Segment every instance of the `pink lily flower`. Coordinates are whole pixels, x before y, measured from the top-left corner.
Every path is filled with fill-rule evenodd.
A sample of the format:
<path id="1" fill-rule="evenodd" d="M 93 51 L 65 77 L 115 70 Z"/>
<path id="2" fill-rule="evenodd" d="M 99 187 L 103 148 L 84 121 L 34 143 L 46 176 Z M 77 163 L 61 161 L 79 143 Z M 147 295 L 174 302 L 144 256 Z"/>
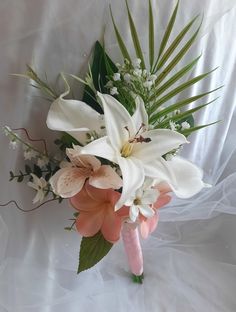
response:
<path id="1" fill-rule="evenodd" d="M 79 211 L 79 215 L 76 220 L 76 227 L 79 233 L 83 236 L 88 237 L 93 236 L 99 231 L 101 231 L 105 239 L 113 243 L 119 240 L 120 236 L 121 229 L 124 218 L 128 216 L 128 211 L 127 207 L 122 208 L 117 212 L 114 211 L 115 204 L 119 199 L 121 195 L 120 193 L 111 189 L 99 189 L 92 186 L 86 183 L 82 190 L 77 194 L 70 199 L 71 204 L 75 209 Z"/>
<path id="2" fill-rule="evenodd" d="M 106 189 L 112 188 L 115 189 L 119 189 L 122 185 L 122 180 L 112 167 L 108 165 L 101 165 L 101 163 L 96 157 L 89 155 L 80 155 L 80 146 L 74 146 L 74 149 L 67 149 L 66 153 L 70 160 L 70 162 L 63 163 L 64 168 L 59 169 L 52 177 L 50 180 L 51 185 L 54 193 L 59 195 L 64 198 L 68 198 L 72 197 L 81 191 L 88 178 L 89 184 L 97 188 Z"/>

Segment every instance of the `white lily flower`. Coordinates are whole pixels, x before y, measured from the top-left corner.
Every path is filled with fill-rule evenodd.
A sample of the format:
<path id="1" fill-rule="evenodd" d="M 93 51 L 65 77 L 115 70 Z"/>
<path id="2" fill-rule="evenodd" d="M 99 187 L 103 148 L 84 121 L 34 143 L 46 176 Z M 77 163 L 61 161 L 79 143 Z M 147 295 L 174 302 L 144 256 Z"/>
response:
<path id="1" fill-rule="evenodd" d="M 185 136 L 176 132 L 166 129 L 160 129 L 148 130 L 148 118 L 143 101 L 139 98 L 136 99 L 136 112 L 131 116 L 121 103 L 109 95 L 105 95 L 97 93 L 103 105 L 105 123 L 107 135 L 90 143 L 81 149 L 81 154 L 89 154 L 104 158 L 116 163 L 120 166 L 123 179 L 123 187 L 122 194 L 115 208 L 117 210 L 122 207 L 129 197 L 136 192 L 136 190 L 142 186 L 145 176 L 157 178 L 163 181 L 170 180 L 171 173 L 162 156 L 172 150 L 177 148 L 182 144 L 187 143 Z"/>
<path id="2" fill-rule="evenodd" d="M 101 117 L 101 115 L 85 103 L 81 101 L 68 99 L 63 98 L 70 92 L 68 90 L 52 103 L 48 114 L 46 123 L 49 129 L 67 132 L 81 143 L 85 143 L 87 138 L 86 133 L 92 132 L 96 132 L 99 137 L 102 132 L 104 127 L 103 120 Z"/>
<path id="3" fill-rule="evenodd" d="M 42 178 L 38 178 L 35 174 L 31 173 L 32 179 L 33 177 L 33 182 L 28 182 L 27 185 L 37 191 L 36 195 L 33 200 L 33 202 L 34 204 L 38 202 L 42 202 L 45 197 L 45 189 L 47 185 L 47 183 L 45 179 L 41 177 Z"/>
<path id="4" fill-rule="evenodd" d="M 142 187 L 137 190 L 134 196 L 133 196 L 124 204 L 130 207 L 129 213 L 130 221 L 135 222 L 140 212 L 145 218 L 150 218 L 154 216 L 155 212 L 152 208 L 152 203 L 153 205 L 156 201 L 160 194 L 160 193 L 156 188 L 152 188 L 152 184 L 153 180 L 151 179 L 146 179 Z"/>

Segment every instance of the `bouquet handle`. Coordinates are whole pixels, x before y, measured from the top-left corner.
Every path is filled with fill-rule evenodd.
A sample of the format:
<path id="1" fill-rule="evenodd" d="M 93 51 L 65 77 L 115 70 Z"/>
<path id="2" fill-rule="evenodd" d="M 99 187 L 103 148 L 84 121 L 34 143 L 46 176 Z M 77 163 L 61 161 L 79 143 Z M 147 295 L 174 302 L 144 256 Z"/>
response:
<path id="1" fill-rule="evenodd" d="M 133 227 L 128 223 L 124 223 L 123 226 L 121 233 L 124 245 L 125 251 L 127 256 L 130 269 L 133 275 L 133 281 L 137 283 L 142 283 L 143 277 L 143 256 L 140 241 L 138 229 L 138 227 Z"/>

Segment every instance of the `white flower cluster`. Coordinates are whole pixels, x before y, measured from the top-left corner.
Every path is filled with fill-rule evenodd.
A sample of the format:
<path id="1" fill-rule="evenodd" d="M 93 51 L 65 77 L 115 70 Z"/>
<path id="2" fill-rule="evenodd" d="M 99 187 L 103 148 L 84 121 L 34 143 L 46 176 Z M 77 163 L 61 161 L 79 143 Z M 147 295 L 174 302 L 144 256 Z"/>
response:
<path id="1" fill-rule="evenodd" d="M 41 168 L 45 167 L 49 162 L 49 158 L 47 157 L 43 154 L 38 151 L 31 145 L 18 136 L 9 126 L 5 126 L 3 129 L 3 130 L 5 134 L 9 139 L 10 143 L 9 144 L 11 148 L 16 149 L 16 147 L 20 144 L 22 144 L 24 155 L 25 160 L 32 160 L 34 157 L 37 161 L 37 165 Z"/>
<path id="2" fill-rule="evenodd" d="M 119 88 L 123 88 L 129 86 L 129 89 L 132 90 L 135 95 L 145 96 L 145 94 L 151 91 L 152 87 L 154 87 L 157 76 L 149 72 L 145 69 L 141 69 L 141 60 L 139 58 L 132 60 L 132 64 L 126 59 L 123 65 L 117 64 L 118 72 L 116 72 L 106 86 L 109 88 L 111 95 L 115 95 L 119 94 Z"/>

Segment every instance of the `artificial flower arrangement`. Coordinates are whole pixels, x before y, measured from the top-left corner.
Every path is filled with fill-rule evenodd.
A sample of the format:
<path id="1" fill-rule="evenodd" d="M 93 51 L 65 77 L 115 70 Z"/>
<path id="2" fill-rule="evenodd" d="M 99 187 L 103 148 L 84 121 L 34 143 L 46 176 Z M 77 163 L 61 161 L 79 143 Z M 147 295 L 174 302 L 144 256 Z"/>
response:
<path id="1" fill-rule="evenodd" d="M 58 92 L 38 75 L 29 65 L 24 77 L 29 78 L 35 87 L 41 90 L 51 101 L 46 123 L 49 129 L 63 132 L 55 142 L 61 152 L 60 156 L 50 155 L 43 139 L 44 148 L 41 152 L 33 143 L 29 135 L 27 129 L 12 129 L 6 126 L 5 131 L 13 147 L 18 143 L 22 144 L 26 161 L 25 172 L 20 171 L 18 175 L 10 171 L 10 180 L 24 181 L 28 178 L 28 186 L 37 191 L 32 203 L 40 203 L 33 210 L 50 201 L 68 199 L 75 210 L 71 225 L 66 230 L 77 230 L 82 236 L 78 272 L 91 268 L 103 258 L 117 241 L 122 237 L 130 268 L 135 282 L 142 283 L 143 277 L 143 259 L 139 236 L 145 238 L 156 229 L 158 218 L 158 210 L 170 202 L 172 191 L 178 198 L 188 198 L 198 193 L 206 184 L 202 181 L 203 173 L 198 167 L 178 155 L 183 145 L 189 142 L 187 138 L 191 133 L 209 125 L 194 125 L 193 114 L 214 101 L 195 106 L 189 110 L 186 106 L 206 96 L 219 88 L 169 104 L 173 97 L 209 75 L 212 71 L 195 77 L 185 82 L 179 81 L 196 66 L 199 56 L 176 72 L 175 67 L 194 43 L 200 28 L 200 25 L 185 43 L 184 38 L 191 30 L 199 16 L 193 18 L 171 42 L 170 40 L 180 2 L 177 2 L 159 46 L 159 52 L 155 53 L 154 17 L 151 0 L 149 0 L 149 61 L 145 60 L 136 29 L 127 1 L 126 2 L 130 31 L 136 54 L 134 57 L 130 55 L 119 31 L 111 10 L 111 16 L 118 45 L 123 56 L 123 64 L 114 63 L 106 53 L 105 48 L 97 41 L 95 45 L 93 61 L 84 80 L 74 75 L 61 74 L 66 89 Z M 73 98 L 68 80 L 69 76 L 85 85 L 82 101 Z M 24 131 L 27 136 L 26 140 L 19 136 L 18 130 Z"/>

